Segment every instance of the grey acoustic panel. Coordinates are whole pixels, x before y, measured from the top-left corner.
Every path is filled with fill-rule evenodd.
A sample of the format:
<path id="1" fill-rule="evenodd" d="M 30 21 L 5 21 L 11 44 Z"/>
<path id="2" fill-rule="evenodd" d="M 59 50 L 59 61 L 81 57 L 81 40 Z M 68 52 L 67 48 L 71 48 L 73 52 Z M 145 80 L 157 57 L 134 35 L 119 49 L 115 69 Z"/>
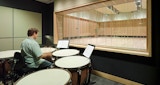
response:
<path id="1" fill-rule="evenodd" d="M 5 38 L 3 39 L 4 38 L 0 39 L 0 51 L 11 50 L 13 49 L 13 42 L 12 44 L 13 39 L 11 38 Z"/>
<path id="2" fill-rule="evenodd" d="M 37 41 L 40 45 L 42 42 L 42 14 L 40 13 L 28 11 L 16 9 L 5 7 L 0 6 L 0 51 L 7 50 L 16 49 L 20 49 L 20 45 L 23 39 L 24 40 L 27 36 L 27 30 L 30 28 L 35 28 L 39 29 L 38 38 L 37 37 Z"/>
<path id="3" fill-rule="evenodd" d="M 27 35 L 27 30 L 30 28 L 35 28 L 39 29 L 39 36 L 43 35 L 42 34 L 42 14 L 40 13 L 28 11 L 16 9 L 14 9 L 14 37 L 26 37 Z"/>
<path id="4" fill-rule="evenodd" d="M 20 50 L 21 48 L 20 49 L 21 43 L 25 38 L 26 40 L 26 37 L 21 37 L 23 38 L 14 38 L 14 49 L 16 50 Z M 42 43 L 42 37 L 39 37 L 35 40 L 40 44 Z"/>
<path id="5" fill-rule="evenodd" d="M 26 38 L 25 37 L 23 38 L 14 38 L 14 49 L 16 50 L 20 50 L 20 46 L 22 41 Z"/>
<path id="6" fill-rule="evenodd" d="M 12 13 L 12 8 L 4 7 L 0 6 L 0 38 L 5 37 L 12 37 L 13 35 L 12 30 L 13 32 L 13 27 L 12 29 L 13 25 L 12 20 L 13 22 Z"/>

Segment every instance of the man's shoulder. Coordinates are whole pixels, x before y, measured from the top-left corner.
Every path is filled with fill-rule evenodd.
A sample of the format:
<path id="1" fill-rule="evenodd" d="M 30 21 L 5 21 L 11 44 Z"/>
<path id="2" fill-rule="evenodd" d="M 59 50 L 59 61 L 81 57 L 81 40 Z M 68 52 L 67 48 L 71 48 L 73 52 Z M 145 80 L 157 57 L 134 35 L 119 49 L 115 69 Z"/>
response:
<path id="1" fill-rule="evenodd" d="M 30 39 L 27 38 L 23 40 L 22 43 L 25 44 L 33 44 L 35 42 Z"/>
<path id="2" fill-rule="evenodd" d="M 23 40 L 22 43 L 28 42 L 31 41 L 27 38 Z"/>
<path id="3" fill-rule="evenodd" d="M 33 39 L 27 38 L 22 41 L 24 42 L 35 42 Z"/>

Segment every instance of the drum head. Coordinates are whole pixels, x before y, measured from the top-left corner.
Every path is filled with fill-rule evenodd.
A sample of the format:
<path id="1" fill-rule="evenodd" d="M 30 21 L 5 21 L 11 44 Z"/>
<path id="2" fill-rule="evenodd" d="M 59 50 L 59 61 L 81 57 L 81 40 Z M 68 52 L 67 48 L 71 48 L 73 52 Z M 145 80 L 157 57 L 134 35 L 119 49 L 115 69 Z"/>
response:
<path id="1" fill-rule="evenodd" d="M 82 56 L 71 56 L 67 57 L 61 58 L 55 61 L 55 65 L 62 68 L 80 68 L 88 64 L 89 64 L 90 60 L 90 59 L 87 58 Z"/>
<path id="2" fill-rule="evenodd" d="M 44 69 L 46 70 L 41 70 L 30 74 L 25 76 L 17 81 L 15 85 L 66 85 L 69 81 L 71 77 L 71 73 L 69 71 L 62 69 Z"/>
<path id="3" fill-rule="evenodd" d="M 62 50 L 58 50 L 54 52 L 53 53 L 54 56 L 59 57 L 73 56 L 74 55 L 79 54 L 79 50 L 73 49 L 60 49 Z"/>

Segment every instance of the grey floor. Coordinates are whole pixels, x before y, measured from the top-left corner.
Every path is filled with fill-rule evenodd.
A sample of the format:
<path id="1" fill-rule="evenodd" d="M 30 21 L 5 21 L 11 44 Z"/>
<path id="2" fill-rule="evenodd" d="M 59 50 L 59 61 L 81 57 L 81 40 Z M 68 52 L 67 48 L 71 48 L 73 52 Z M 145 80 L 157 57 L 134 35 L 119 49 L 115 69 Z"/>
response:
<path id="1" fill-rule="evenodd" d="M 102 77 L 97 76 L 93 74 L 92 73 L 91 77 L 90 81 L 91 79 L 91 85 L 123 85 L 123 84 L 113 81 L 110 80 Z M 92 84 L 93 82 L 94 84 Z M 96 83 L 94 83 L 94 82 L 95 82 Z"/>
<path id="2" fill-rule="evenodd" d="M 123 84 L 113 81 L 110 80 L 102 77 L 97 76 L 93 74 L 91 74 L 90 84 L 88 85 L 123 85 Z M 4 85 L 1 81 L 0 84 L 0 85 Z"/>

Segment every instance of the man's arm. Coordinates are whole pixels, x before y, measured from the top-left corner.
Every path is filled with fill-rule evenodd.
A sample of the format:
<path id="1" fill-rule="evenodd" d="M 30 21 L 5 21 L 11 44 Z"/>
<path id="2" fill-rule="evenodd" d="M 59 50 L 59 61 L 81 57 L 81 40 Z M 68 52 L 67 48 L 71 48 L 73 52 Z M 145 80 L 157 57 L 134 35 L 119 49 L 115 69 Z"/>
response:
<path id="1" fill-rule="evenodd" d="M 48 53 L 44 53 L 39 57 L 42 58 L 46 58 L 50 57 L 51 58 L 52 57 L 52 53 L 50 52 L 46 52 Z"/>
<path id="2" fill-rule="evenodd" d="M 52 53 L 50 52 L 46 53 L 44 53 L 38 58 L 42 58 L 52 62 Z"/>

